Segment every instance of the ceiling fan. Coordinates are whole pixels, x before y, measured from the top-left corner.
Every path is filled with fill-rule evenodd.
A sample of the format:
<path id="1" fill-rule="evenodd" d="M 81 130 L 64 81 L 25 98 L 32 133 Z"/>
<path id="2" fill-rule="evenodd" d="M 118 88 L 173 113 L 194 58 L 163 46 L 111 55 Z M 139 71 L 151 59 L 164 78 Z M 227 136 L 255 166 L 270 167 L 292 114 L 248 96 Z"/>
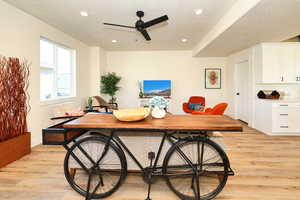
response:
<path id="1" fill-rule="evenodd" d="M 136 21 L 135 26 L 130 26 L 115 24 L 108 23 L 104 23 L 104 25 L 116 26 L 120 27 L 129 28 L 135 29 L 141 33 L 147 41 L 150 41 L 151 39 L 146 29 L 150 27 L 160 23 L 168 20 L 168 16 L 166 15 L 156 18 L 147 22 L 145 22 L 141 19 L 144 15 L 144 12 L 142 11 L 137 11 L 136 14 L 139 18 L 140 19 Z"/>

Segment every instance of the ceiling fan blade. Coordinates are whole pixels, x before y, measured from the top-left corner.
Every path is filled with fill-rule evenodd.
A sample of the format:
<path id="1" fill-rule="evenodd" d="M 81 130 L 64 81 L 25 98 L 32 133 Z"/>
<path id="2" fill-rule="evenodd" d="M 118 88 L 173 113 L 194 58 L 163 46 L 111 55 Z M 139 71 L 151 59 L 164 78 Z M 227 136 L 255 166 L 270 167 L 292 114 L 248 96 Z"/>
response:
<path id="1" fill-rule="evenodd" d="M 122 25 L 107 23 L 102 23 L 105 25 L 115 26 L 127 28 L 134 28 L 136 27 L 130 26 Z"/>
<path id="2" fill-rule="evenodd" d="M 144 29 L 140 31 L 144 37 L 147 41 L 150 41 L 151 39 L 148 33 L 148 32 Z"/>
<path id="3" fill-rule="evenodd" d="M 151 26 L 155 25 L 168 20 L 169 19 L 167 15 L 163 15 L 165 16 L 162 16 L 158 18 L 152 20 L 144 23 L 144 24 L 141 25 L 142 28 L 147 28 Z"/>

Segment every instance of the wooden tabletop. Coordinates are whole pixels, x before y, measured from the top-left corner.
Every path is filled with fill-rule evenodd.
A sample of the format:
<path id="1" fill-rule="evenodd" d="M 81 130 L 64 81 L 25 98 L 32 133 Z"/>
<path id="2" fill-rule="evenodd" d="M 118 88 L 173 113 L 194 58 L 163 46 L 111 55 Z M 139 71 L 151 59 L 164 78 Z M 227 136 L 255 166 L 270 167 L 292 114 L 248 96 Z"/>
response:
<path id="1" fill-rule="evenodd" d="M 242 131 L 242 126 L 233 120 L 228 118 L 229 117 L 214 115 L 205 115 L 207 116 L 199 115 L 168 115 L 162 119 L 155 119 L 151 117 L 141 121 L 133 122 L 122 122 L 116 119 L 113 115 L 109 114 L 103 114 L 89 113 L 82 117 L 71 121 L 65 124 L 64 123 L 64 128 L 84 128 L 91 129 L 95 128 L 100 129 L 113 129 L 144 130 L 184 130 L 207 131 Z"/>

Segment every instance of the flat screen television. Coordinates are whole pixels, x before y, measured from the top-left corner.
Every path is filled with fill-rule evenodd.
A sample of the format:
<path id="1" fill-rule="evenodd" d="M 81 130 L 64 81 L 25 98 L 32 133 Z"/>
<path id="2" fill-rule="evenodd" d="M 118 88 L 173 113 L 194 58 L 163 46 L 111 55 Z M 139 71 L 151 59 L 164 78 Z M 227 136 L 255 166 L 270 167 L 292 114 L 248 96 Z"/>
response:
<path id="1" fill-rule="evenodd" d="M 161 96 L 166 97 L 170 97 L 171 95 L 171 80 L 144 80 L 143 83 L 143 88 L 144 96 L 146 97 Z"/>

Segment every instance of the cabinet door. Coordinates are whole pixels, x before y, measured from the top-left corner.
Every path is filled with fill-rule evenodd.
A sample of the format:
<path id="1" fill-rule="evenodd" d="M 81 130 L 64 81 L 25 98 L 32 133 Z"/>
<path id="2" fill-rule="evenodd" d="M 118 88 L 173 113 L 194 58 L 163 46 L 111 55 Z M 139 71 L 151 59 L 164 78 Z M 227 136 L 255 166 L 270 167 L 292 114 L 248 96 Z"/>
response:
<path id="1" fill-rule="evenodd" d="M 281 76 L 280 82 L 287 83 L 295 83 L 296 81 L 295 70 L 296 58 L 295 60 L 296 54 L 296 46 L 294 45 L 287 44 L 285 45 L 280 46 L 279 65 L 280 66 L 279 71 L 280 76 Z"/>
<path id="2" fill-rule="evenodd" d="M 262 65 L 263 69 L 262 82 L 267 83 L 277 83 L 281 82 L 282 78 L 282 74 L 280 72 L 280 52 L 281 54 L 280 46 L 275 44 L 264 44 L 262 48 L 263 48 L 263 54 L 262 58 L 263 60 Z"/>
<path id="3" fill-rule="evenodd" d="M 296 82 L 299 83 L 300 83 L 300 46 L 297 46 L 295 52 L 296 50 L 295 61 L 295 70 Z"/>

